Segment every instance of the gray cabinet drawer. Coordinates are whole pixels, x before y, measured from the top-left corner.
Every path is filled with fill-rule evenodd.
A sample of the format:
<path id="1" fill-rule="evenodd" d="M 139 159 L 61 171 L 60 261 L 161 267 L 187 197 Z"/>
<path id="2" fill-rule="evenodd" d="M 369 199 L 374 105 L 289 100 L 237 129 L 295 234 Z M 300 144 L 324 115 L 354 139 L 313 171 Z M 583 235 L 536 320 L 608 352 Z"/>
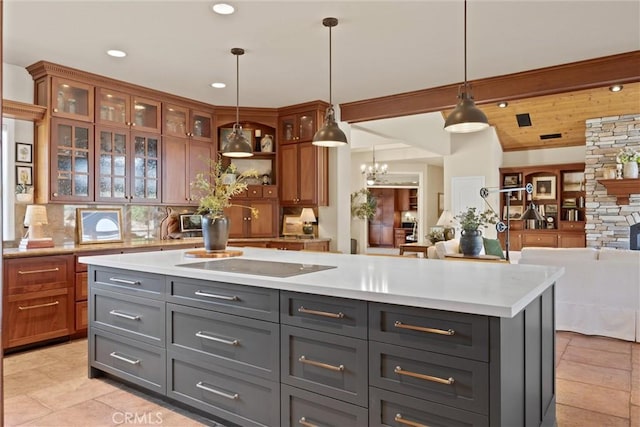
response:
<path id="1" fill-rule="evenodd" d="M 207 363 L 213 363 L 225 368 L 236 370 L 274 381 L 279 381 L 279 328 L 278 324 L 226 314 L 172 304 L 167 304 L 167 338 L 169 345 L 174 350 L 185 349 L 194 352 L 193 356 Z"/>
<path id="2" fill-rule="evenodd" d="M 165 330 L 164 326 L 165 312 L 165 302 L 116 293 L 92 287 L 90 294 L 90 322 L 92 326 L 97 327 L 157 346 L 165 346 Z"/>
<path id="3" fill-rule="evenodd" d="M 168 356 L 169 360 L 168 387 L 167 396 L 202 410 L 210 414 L 242 426 L 277 426 L 279 422 L 279 383 L 235 372 L 231 372 L 226 369 L 201 363 L 169 351 Z"/>
<path id="4" fill-rule="evenodd" d="M 278 322 L 279 312 L 278 290 L 239 285 L 213 281 L 168 277 L 168 301 L 180 304 L 232 314 L 264 320 Z"/>
<path id="5" fill-rule="evenodd" d="M 366 302 L 357 300 L 282 291 L 281 296 L 281 323 L 364 339 L 367 339 L 367 307 Z"/>
<path id="6" fill-rule="evenodd" d="M 433 427 L 484 427 L 489 425 L 487 416 L 461 410 L 384 390 L 370 387 L 369 424 L 372 427 L 426 426 Z"/>
<path id="7" fill-rule="evenodd" d="M 280 427 L 297 427 L 307 425 L 311 425 L 327 427 L 368 427 L 368 414 L 367 409 L 290 386 L 281 384 L 281 422 Z"/>
<path id="8" fill-rule="evenodd" d="M 96 267 L 90 266 L 89 275 L 91 286 L 95 286 L 110 289 L 119 292 L 136 295 L 148 298 L 163 300 L 166 286 L 164 276 L 127 270 L 102 267 Z"/>
<path id="9" fill-rule="evenodd" d="M 166 361 L 164 349 L 153 346 L 91 327 L 89 342 L 89 358 L 91 366 L 156 392 L 164 394 L 166 389 Z"/>
<path id="10" fill-rule="evenodd" d="M 281 381 L 288 384 L 361 406 L 367 406 L 367 342 L 363 340 L 322 332 L 282 325 L 281 330 Z"/>
<path id="11" fill-rule="evenodd" d="M 369 339 L 424 350 L 484 361 L 488 361 L 488 352 L 489 337 L 488 318 L 484 316 L 410 307 L 376 303 L 369 303 L 369 322 L 370 328 Z"/>
<path id="12" fill-rule="evenodd" d="M 381 343 L 371 342 L 369 350 L 370 358 L 370 373 L 369 384 L 381 388 L 479 413 L 488 414 L 489 368 L 487 363 L 454 357 Z M 451 380 L 450 384 L 444 383 Z"/>

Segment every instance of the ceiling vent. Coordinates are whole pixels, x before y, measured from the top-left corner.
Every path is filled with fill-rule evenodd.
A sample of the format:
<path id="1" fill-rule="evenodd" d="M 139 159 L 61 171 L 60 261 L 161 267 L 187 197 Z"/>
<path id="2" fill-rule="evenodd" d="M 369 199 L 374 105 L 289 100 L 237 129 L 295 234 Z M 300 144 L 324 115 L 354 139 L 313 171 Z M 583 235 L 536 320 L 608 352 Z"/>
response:
<path id="1" fill-rule="evenodd" d="M 556 139 L 558 139 L 562 137 L 561 133 L 553 133 L 551 134 L 547 134 L 541 135 L 539 136 L 541 140 Z"/>
<path id="2" fill-rule="evenodd" d="M 523 114 L 516 114 L 516 116 L 517 122 L 519 127 L 527 127 L 531 126 L 531 121 L 529 113 L 525 113 Z"/>

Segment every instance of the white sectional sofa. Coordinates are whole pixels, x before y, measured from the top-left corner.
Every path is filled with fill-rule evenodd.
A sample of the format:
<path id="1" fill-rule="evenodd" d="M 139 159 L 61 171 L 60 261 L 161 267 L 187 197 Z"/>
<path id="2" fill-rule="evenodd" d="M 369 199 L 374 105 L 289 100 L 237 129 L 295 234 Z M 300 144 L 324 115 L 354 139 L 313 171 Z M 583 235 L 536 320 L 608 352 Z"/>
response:
<path id="1" fill-rule="evenodd" d="M 556 283 L 556 329 L 561 330 L 572 331 L 589 335 L 598 335 L 640 342 L 640 251 L 585 248 L 540 248 L 526 247 L 521 250 L 520 264 L 552 265 L 565 267 L 565 273 Z"/>

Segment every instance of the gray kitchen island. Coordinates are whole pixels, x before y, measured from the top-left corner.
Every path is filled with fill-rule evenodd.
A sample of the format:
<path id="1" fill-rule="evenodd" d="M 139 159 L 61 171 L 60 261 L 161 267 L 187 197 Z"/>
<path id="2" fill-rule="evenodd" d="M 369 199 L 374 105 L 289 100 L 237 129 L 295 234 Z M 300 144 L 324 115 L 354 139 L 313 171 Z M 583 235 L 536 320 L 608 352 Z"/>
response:
<path id="1" fill-rule="evenodd" d="M 198 410 L 221 422 L 245 426 L 553 426 L 555 422 L 555 367 L 554 284 L 564 270 L 550 267 L 305 252 L 289 252 L 245 247 L 240 257 L 214 259 L 192 258 L 183 250 L 83 257 L 79 261 L 89 264 L 89 376 L 107 374 Z"/>

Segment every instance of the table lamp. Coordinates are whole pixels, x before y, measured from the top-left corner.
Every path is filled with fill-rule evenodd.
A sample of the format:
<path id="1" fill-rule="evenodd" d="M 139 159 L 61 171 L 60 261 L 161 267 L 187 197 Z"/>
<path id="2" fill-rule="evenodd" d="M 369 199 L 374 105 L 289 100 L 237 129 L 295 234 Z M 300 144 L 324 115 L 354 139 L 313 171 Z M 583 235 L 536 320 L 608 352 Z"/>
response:
<path id="1" fill-rule="evenodd" d="M 48 223 L 46 207 L 42 205 L 28 205 L 26 209 L 25 216 L 23 224 L 29 228 L 25 236 L 20 243 L 20 248 L 28 249 L 29 248 L 37 248 L 52 247 L 54 246 L 52 238 L 43 236 L 43 225 L 49 224 Z"/>
<path id="2" fill-rule="evenodd" d="M 302 229 L 305 235 L 313 235 L 313 227 L 312 223 L 316 223 L 316 218 L 312 208 L 303 208 L 301 214 L 300 219 L 303 223 L 303 227 Z"/>
<path id="3" fill-rule="evenodd" d="M 449 210 L 444 210 L 437 221 L 436 225 L 445 228 L 443 233 L 445 240 L 452 240 L 455 236 L 455 231 L 454 224 L 455 226 L 454 218 L 452 214 Z"/>

